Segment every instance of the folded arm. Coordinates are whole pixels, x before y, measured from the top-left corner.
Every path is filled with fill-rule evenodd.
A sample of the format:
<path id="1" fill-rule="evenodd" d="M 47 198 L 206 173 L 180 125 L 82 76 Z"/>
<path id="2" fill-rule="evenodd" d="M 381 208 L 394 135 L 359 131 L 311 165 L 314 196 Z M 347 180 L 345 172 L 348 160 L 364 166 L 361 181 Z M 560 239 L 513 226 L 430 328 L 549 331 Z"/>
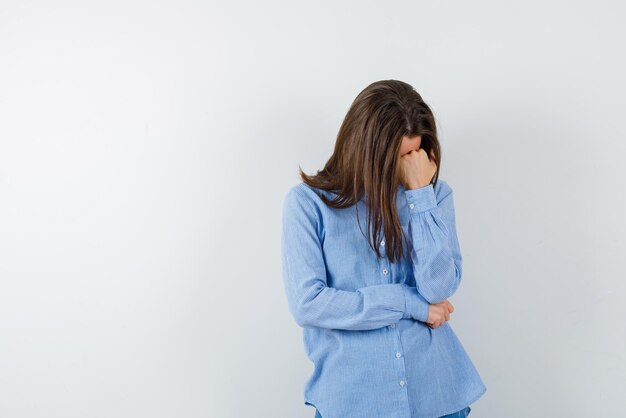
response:
<path id="1" fill-rule="evenodd" d="M 349 291 L 328 287 L 326 279 L 327 275 L 322 246 L 318 234 L 319 221 L 317 212 L 305 194 L 297 188 L 293 188 L 286 195 L 283 206 L 281 246 L 283 278 L 289 309 L 298 325 L 305 327 L 317 327 L 333 329 L 356 330 L 376 329 L 407 318 L 423 321 L 428 319 L 428 303 L 416 288 L 402 283 L 392 283 L 361 287 L 355 291 Z"/>

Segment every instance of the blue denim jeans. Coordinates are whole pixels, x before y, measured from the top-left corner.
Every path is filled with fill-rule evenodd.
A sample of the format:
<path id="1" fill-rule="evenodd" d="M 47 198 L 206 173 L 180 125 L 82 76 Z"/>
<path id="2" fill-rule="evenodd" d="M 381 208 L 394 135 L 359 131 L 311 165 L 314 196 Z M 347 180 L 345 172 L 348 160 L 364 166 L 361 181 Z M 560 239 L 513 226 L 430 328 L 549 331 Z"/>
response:
<path id="1" fill-rule="evenodd" d="M 471 410 L 470 406 L 468 406 L 463 409 L 453 413 L 440 417 L 441 418 L 466 418 L 469 414 Z M 322 417 L 318 410 L 316 410 L 316 413 L 315 418 L 322 418 Z"/>

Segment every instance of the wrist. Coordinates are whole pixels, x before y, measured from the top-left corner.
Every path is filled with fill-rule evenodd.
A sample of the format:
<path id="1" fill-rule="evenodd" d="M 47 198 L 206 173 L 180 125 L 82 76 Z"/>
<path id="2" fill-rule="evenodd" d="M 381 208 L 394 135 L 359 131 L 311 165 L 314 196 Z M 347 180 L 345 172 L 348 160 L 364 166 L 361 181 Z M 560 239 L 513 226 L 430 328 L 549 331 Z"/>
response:
<path id="1" fill-rule="evenodd" d="M 416 183 L 412 184 L 410 184 L 407 186 L 407 190 L 412 190 L 424 187 L 425 185 L 420 184 Z"/>
<path id="2" fill-rule="evenodd" d="M 405 190 L 405 194 L 409 207 L 411 213 L 419 213 L 427 211 L 437 207 L 436 195 L 432 183 L 416 189 Z"/>
<path id="3" fill-rule="evenodd" d="M 429 315 L 430 305 L 426 299 L 418 292 L 416 287 L 403 284 L 402 286 L 405 297 L 405 311 L 403 317 L 404 319 L 409 318 L 423 322 L 427 321 Z"/>

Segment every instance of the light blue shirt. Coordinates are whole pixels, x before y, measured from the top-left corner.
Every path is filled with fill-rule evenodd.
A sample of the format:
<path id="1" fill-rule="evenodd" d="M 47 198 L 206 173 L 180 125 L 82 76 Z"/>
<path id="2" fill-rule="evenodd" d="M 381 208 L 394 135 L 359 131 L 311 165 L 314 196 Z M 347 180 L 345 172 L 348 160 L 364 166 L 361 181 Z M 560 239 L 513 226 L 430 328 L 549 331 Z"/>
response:
<path id="1" fill-rule="evenodd" d="M 297 324 L 302 327 L 304 348 L 315 368 L 304 386 L 304 403 L 315 407 L 324 418 L 436 418 L 461 410 L 486 393 L 486 387 L 449 323 L 433 329 L 427 326 L 428 304 L 450 299 L 459 287 L 462 275 L 462 258 L 456 231 L 452 189 L 444 180 L 438 179 L 437 184 L 414 189 L 399 186 L 397 192 L 397 208 L 402 227 L 412 246 L 404 251 L 411 257 L 391 264 L 385 256 L 384 238 L 381 242 L 382 258 L 378 259 L 357 224 L 356 205 L 345 209 L 334 209 L 326 206 L 317 193 L 333 198 L 335 193 L 312 188 L 301 182 L 291 188 L 284 197 L 281 242 L 283 278 L 289 309 Z M 367 234 L 365 198 L 357 203 L 362 230 Z"/>

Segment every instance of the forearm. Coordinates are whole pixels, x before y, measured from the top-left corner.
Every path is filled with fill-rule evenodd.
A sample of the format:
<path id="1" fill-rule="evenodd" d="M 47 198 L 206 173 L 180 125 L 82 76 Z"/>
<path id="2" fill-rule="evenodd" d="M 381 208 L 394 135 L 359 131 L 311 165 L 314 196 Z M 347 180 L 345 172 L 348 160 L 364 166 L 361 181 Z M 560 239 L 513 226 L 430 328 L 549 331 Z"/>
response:
<path id="1" fill-rule="evenodd" d="M 417 289 L 429 303 L 438 303 L 452 296 L 459 287 L 462 275 L 462 258 L 455 225 L 454 214 L 454 209 L 451 189 L 444 191 L 445 194 L 438 203 L 434 192 L 433 184 L 421 188 L 405 190 L 410 212 L 409 231 L 412 242 L 411 256 Z"/>

